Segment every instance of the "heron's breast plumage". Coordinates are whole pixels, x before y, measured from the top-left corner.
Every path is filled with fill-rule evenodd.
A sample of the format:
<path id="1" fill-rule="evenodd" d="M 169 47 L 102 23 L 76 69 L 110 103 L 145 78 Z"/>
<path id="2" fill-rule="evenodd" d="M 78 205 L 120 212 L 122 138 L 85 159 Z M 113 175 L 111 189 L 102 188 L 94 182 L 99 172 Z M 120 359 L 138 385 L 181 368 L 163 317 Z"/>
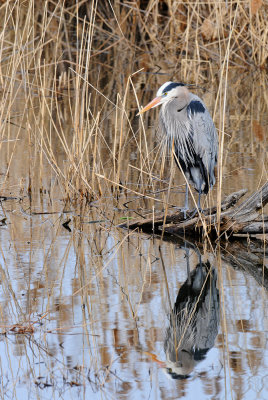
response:
<path id="1" fill-rule="evenodd" d="M 179 118 L 173 118 L 173 115 L 165 111 L 165 109 L 160 111 L 160 119 L 162 127 L 164 131 L 164 135 L 163 139 L 169 150 L 173 148 L 177 155 L 179 157 L 185 160 L 188 164 L 194 163 L 195 150 L 194 147 L 192 129 L 190 121 L 183 117 Z"/>

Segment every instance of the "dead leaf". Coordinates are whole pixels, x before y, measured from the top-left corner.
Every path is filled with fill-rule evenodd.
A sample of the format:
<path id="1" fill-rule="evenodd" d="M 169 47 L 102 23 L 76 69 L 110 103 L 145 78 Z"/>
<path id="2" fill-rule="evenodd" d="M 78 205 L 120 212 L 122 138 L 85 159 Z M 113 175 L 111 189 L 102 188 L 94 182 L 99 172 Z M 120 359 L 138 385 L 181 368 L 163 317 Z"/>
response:
<path id="1" fill-rule="evenodd" d="M 215 39 L 217 35 L 216 28 L 210 19 L 206 18 L 201 26 L 201 32 L 204 39 L 209 40 Z"/>
<path id="2" fill-rule="evenodd" d="M 263 2 L 263 0 L 251 0 L 251 11 L 252 15 L 255 15 L 258 11 L 261 6 L 262 6 Z"/>
<path id="3" fill-rule="evenodd" d="M 264 132 L 263 128 L 257 120 L 253 120 L 252 127 L 254 135 L 260 140 L 258 141 L 263 141 L 264 139 Z"/>
<path id="4" fill-rule="evenodd" d="M 28 325 L 24 326 L 19 324 L 14 324 L 10 329 L 11 332 L 18 334 L 29 334 L 27 333 L 33 334 L 34 332 L 34 327 L 32 325 Z"/>

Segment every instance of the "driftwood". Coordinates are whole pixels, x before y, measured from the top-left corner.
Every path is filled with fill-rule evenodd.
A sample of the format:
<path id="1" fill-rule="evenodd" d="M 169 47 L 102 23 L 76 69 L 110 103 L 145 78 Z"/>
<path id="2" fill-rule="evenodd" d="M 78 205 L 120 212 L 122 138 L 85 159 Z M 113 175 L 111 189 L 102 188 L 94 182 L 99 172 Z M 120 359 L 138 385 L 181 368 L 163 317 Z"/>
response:
<path id="1" fill-rule="evenodd" d="M 247 190 L 243 189 L 228 196 L 224 200 L 221 205 L 221 209 L 220 218 L 217 217 L 217 206 L 208 208 L 192 217 L 190 212 L 185 221 L 183 212 L 177 212 L 173 214 L 163 214 L 130 222 L 119 226 L 131 229 L 138 229 L 148 233 L 163 234 L 173 234 L 182 235 L 186 237 L 192 237 L 199 238 L 205 235 L 211 238 L 224 237 L 230 237 L 233 235 L 252 235 L 268 233 L 268 215 L 263 215 L 262 211 L 264 207 L 268 202 L 268 182 L 266 182 L 261 189 L 254 193 L 239 205 L 237 203 L 245 194 Z"/>

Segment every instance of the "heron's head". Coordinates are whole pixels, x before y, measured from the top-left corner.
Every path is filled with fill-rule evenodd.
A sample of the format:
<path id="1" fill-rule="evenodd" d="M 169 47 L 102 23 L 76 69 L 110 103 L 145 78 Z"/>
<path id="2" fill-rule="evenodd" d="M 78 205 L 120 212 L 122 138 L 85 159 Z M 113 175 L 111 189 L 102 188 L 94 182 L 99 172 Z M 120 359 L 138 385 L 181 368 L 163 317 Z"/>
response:
<path id="1" fill-rule="evenodd" d="M 185 84 L 172 82 L 171 83 L 170 81 L 165 83 L 159 88 L 157 92 L 157 96 L 140 111 L 138 115 L 142 114 L 150 109 L 160 105 L 165 104 L 173 100 L 174 99 L 182 100 L 186 102 L 187 102 L 189 93 L 187 88 Z"/>

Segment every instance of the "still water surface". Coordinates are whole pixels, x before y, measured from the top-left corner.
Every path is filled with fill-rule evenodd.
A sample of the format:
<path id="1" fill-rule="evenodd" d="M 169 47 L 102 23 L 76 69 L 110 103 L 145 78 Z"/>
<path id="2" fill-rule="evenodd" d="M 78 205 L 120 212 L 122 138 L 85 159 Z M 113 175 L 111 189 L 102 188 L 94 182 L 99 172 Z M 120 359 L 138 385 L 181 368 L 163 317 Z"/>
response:
<path id="1" fill-rule="evenodd" d="M 1 391 L 3 398 L 116 398 L 187 399 L 196 398 L 209 399 L 223 398 L 266 399 L 268 394 L 267 371 L 268 354 L 267 347 L 268 315 L 267 293 L 244 268 L 236 268 L 208 252 L 200 258 L 198 250 L 186 244 L 175 244 L 133 233 L 125 240 L 127 232 L 114 229 L 107 231 L 109 223 L 102 223 L 102 229 L 93 224 L 81 231 L 77 219 L 83 224 L 95 219 L 96 213 L 90 211 L 82 217 L 73 217 L 72 233 L 63 228 L 60 215 L 27 217 L 17 212 L 8 213 L 8 225 L 1 228 L 1 355 Z M 18 334 L 9 330 L 16 322 L 25 325 L 34 322 L 34 334 Z M 175 339 L 174 332 L 185 334 L 177 362 L 171 347 Z M 188 316 L 193 312 L 193 326 L 187 326 Z M 198 310 L 193 310 L 192 299 L 199 300 Z M 191 272 L 190 279 L 187 274 L 187 265 Z"/>

